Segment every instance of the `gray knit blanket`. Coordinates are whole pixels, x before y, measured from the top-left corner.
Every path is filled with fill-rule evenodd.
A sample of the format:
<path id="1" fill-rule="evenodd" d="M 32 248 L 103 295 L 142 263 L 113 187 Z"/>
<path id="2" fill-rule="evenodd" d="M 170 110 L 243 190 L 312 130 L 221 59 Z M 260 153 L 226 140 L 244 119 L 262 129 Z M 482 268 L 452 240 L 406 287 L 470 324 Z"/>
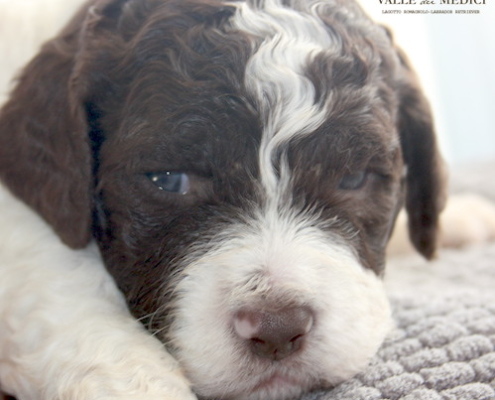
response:
<path id="1" fill-rule="evenodd" d="M 495 244 L 461 251 L 444 251 L 436 261 L 430 264 L 412 256 L 391 263 L 386 281 L 394 309 L 396 328 L 390 335 L 366 371 L 330 391 L 314 393 L 304 396 L 305 400 L 495 400 Z"/>

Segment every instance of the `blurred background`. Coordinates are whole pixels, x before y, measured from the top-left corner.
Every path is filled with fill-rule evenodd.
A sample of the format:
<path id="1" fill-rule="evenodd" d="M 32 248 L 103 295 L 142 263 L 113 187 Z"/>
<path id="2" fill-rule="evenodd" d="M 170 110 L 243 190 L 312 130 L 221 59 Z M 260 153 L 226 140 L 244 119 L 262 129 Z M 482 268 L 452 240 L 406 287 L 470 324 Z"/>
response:
<path id="1" fill-rule="evenodd" d="M 495 1 L 487 0 L 485 5 L 390 6 L 380 5 L 379 0 L 361 0 L 362 5 L 373 18 L 392 28 L 397 43 L 406 51 L 420 78 L 424 89 L 430 99 L 434 112 L 439 137 L 445 158 L 452 167 L 457 168 L 475 163 L 495 162 Z M 454 14 L 405 14 L 404 10 L 452 10 Z M 478 10 L 480 14 L 455 14 L 455 10 Z M 383 10 L 401 10 L 403 14 L 384 14 Z"/>

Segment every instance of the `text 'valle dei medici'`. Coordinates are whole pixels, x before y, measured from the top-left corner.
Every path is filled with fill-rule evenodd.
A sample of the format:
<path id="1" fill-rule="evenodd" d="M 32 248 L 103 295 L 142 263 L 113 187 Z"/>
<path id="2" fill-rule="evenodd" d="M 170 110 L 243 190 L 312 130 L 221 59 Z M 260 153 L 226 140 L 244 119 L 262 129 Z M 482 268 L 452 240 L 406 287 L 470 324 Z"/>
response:
<path id="1" fill-rule="evenodd" d="M 437 4 L 452 5 L 482 5 L 486 4 L 486 0 L 379 0 L 379 3 L 383 5 L 421 5 L 428 4 L 433 5 Z"/>

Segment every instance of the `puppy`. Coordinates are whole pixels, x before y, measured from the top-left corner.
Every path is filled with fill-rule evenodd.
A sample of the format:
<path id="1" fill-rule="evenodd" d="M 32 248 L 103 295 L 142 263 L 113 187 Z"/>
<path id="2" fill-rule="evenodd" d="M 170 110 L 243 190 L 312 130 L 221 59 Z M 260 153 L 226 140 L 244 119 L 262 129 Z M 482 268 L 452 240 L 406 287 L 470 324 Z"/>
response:
<path id="1" fill-rule="evenodd" d="M 390 328 L 390 311 L 382 284 L 385 248 L 397 214 L 405 201 L 411 239 L 418 251 L 428 258 L 434 255 L 439 214 L 444 202 L 442 163 L 436 143 L 430 109 L 404 56 L 396 49 L 387 30 L 372 23 L 354 2 L 347 0 L 93 0 L 86 4 L 57 38 L 47 43 L 23 72 L 0 116 L 0 178 L 13 194 L 24 201 L 50 225 L 64 244 L 77 250 L 96 240 L 107 268 L 124 295 L 132 314 L 167 346 L 162 377 L 175 376 L 162 398 L 190 398 L 185 379 L 177 373 L 176 362 L 199 398 L 232 399 L 292 399 L 311 389 L 331 387 L 364 369 Z M 77 274 L 56 272 L 64 263 L 37 262 L 32 254 L 32 263 L 63 286 L 83 286 L 66 294 L 75 300 L 54 308 L 48 332 L 53 347 L 58 342 L 56 328 L 67 313 L 82 317 L 71 321 L 74 351 L 56 366 L 70 364 L 71 372 L 31 380 L 32 398 L 51 398 L 41 394 L 48 383 L 67 398 L 105 398 L 106 381 L 91 376 L 81 390 L 73 376 L 84 376 L 93 364 L 81 362 L 97 339 L 77 327 L 93 311 L 103 321 L 130 320 L 123 308 L 114 308 L 115 316 L 103 312 L 97 303 L 87 301 L 86 284 L 97 288 L 94 295 L 109 289 Z M 13 286 L 19 301 L 46 290 L 44 280 L 39 287 L 22 284 L 22 266 L 4 261 L 2 285 Z M 2 351 L 1 385 L 21 390 L 11 383 L 24 373 L 8 349 Z M 103 348 L 92 355 L 92 363 L 112 373 L 112 360 Z M 27 308 L 9 308 L 4 298 L 0 312 L 5 320 L 23 319 Z M 19 347 L 25 354 L 38 338 L 34 330 Z M 138 371 L 142 356 L 126 361 L 127 371 Z M 108 346 L 120 333 L 120 326 L 110 324 Z M 111 398 L 129 398 L 127 389 L 115 390 Z M 98 266 L 98 257 L 82 254 Z M 15 336 L 13 327 L 5 342 Z M 27 309 L 43 307 L 36 302 Z M 106 272 L 96 269 L 103 280 Z"/>

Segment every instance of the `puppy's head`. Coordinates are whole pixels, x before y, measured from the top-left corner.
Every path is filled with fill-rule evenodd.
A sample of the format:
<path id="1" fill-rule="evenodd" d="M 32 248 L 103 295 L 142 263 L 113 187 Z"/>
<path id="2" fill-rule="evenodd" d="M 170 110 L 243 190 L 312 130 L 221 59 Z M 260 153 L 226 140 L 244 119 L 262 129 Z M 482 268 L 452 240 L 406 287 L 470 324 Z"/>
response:
<path id="1" fill-rule="evenodd" d="M 356 5 L 348 1 L 99 0 L 85 6 L 58 38 L 48 43 L 22 73 L 18 85 L 0 115 L 0 175 L 9 188 L 41 214 L 69 246 L 82 247 L 94 236 L 98 241 L 108 267 L 128 299 L 131 310 L 168 344 L 201 397 L 244 399 L 291 398 L 310 388 L 333 385 L 362 369 L 379 346 L 389 327 L 389 308 L 380 282 L 385 246 L 405 197 L 413 243 L 426 258 L 434 254 L 438 214 L 443 204 L 440 166 L 429 108 L 404 57 L 398 53 L 386 31 L 370 22 Z"/>

